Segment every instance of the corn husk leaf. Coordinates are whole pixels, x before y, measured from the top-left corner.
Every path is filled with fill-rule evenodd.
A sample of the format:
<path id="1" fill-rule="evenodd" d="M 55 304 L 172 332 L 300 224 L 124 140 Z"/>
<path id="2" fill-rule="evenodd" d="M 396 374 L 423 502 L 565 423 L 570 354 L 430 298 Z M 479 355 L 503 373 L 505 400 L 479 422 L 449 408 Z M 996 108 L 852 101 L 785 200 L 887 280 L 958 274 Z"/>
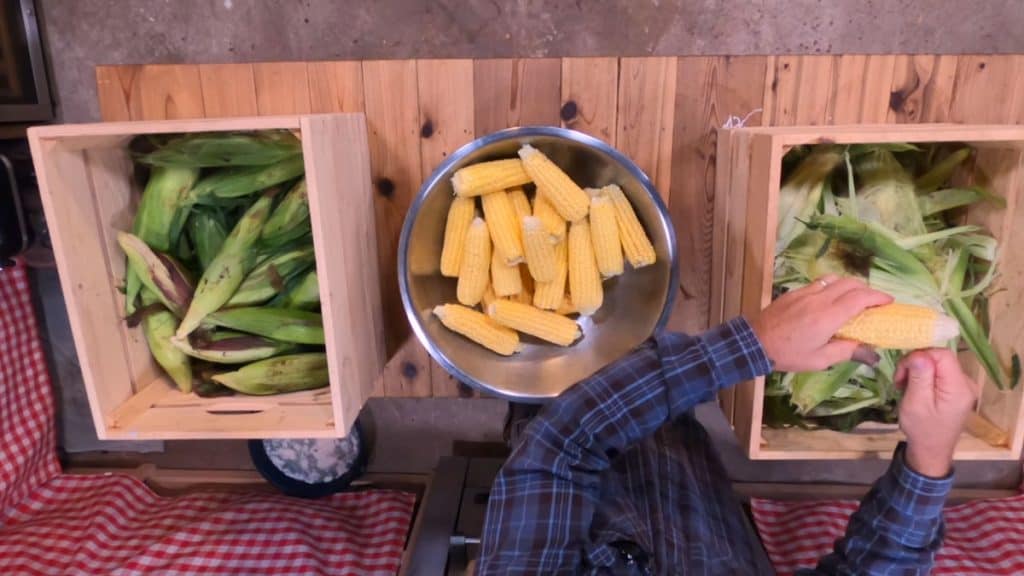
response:
<path id="1" fill-rule="evenodd" d="M 227 133 L 201 133 L 189 134 L 172 139 L 157 149 L 138 158 L 139 162 L 153 165 L 195 168 L 206 167 L 252 166 L 266 166 L 301 154 L 301 143 L 289 130 L 274 131 Z"/>

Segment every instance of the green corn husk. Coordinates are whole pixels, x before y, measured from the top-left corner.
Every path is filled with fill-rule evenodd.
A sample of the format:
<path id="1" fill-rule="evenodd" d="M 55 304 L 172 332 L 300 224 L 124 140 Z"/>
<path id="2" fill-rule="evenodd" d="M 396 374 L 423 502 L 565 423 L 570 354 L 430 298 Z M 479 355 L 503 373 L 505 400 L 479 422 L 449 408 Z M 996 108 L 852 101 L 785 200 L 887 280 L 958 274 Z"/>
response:
<path id="1" fill-rule="evenodd" d="M 172 257 L 152 250 L 148 245 L 135 235 L 119 231 L 116 239 L 128 258 L 129 269 L 140 281 L 142 286 L 149 289 L 175 316 L 181 317 L 189 307 L 193 297 L 193 285 L 190 277 L 183 267 Z"/>
<path id="2" fill-rule="evenodd" d="M 254 264 L 255 254 L 253 247 L 269 215 L 275 190 L 266 193 L 251 206 L 241 218 L 225 241 L 220 251 L 204 272 L 198 284 L 190 306 L 176 334 L 176 338 L 183 339 L 198 327 L 204 317 L 218 309 L 230 299 Z"/>
<path id="3" fill-rule="evenodd" d="M 982 201 L 989 201 L 995 203 L 998 207 L 1005 208 L 1007 202 L 1001 197 L 990 194 L 979 188 L 949 188 L 935 191 L 928 194 L 918 196 L 917 200 L 921 213 L 927 217 L 952 209 L 970 205 Z"/>
<path id="4" fill-rule="evenodd" d="M 957 167 L 969 158 L 972 152 L 969 146 L 958 150 L 950 154 L 941 161 L 935 164 L 925 173 L 917 178 L 914 182 L 916 189 L 921 193 L 928 193 L 936 190 L 950 179 Z"/>
<path id="5" fill-rule="evenodd" d="M 188 223 L 188 230 L 200 268 L 204 271 L 209 266 L 221 249 L 229 233 L 225 219 L 219 211 L 207 209 L 192 210 Z"/>
<path id="6" fill-rule="evenodd" d="M 918 203 L 913 181 L 910 175 L 888 150 L 877 150 L 860 156 L 856 162 L 854 171 L 861 184 L 856 190 L 856 217 L 861 220 L 876 223 L 887 229 L 904 236 L 916 236 L 927 232 Z"/>
<path id="7" fill-rule="evenodd" d="M 282 130 L 247 133 L 204 133 L 190 134 L 173 139 L 154 151 L 139 157 L 139 162 L 159 166 L 192 167 L 266 166 L 301 154 L 301 143 L 291 132 Z"/>
<path id="8" fill-rule="evenodd" d="M 305 178 L 296 184 L 285 196 L 270 216 L 261 236 L 261 244 L 269 246 L 278 246 L 306 235 L 310 230 L 310 218 L 307 188 Z"/>
<path id="9" fill-rule="evenodd" d="M 240 198 L 296 178 L 304 174 L 304 158 L 300 155 L 296 155 L 267 166 L 258 166 L 221 170 L 203 178 L 194 186 L 188 196 L 187 201 L 199 204 L 218 204 L 220 200 Z"/>
<path id="10" fill-rule="evenodd" d="M 178 324 L 177 318 L 167 310 L 161 309 L 147 314 L 143 319 L 141 325 L 151 353 L 156 361 L 171 378 L 183 393 L 190 393 L 192 389 L 193 374 L 189 358 L 174 346 L 171 341 Z M 145 306 L 155 304 L 158 300 L 155 294 L 145 289 L 142 294 L 142 301 Z"/>
<path id="11" fill-rule="evenodd" d="M 779 191 L 778 225 L 775 255 L 780 254 L 799 236 L 805 231 L 804 222 L 815 212 L 828 176 L 844 157 L 837 148 L 815 149 L 805 158 L 800 163 L 783 184 Z"/>
<path id="12" fill-rule="evenodd" d="M 267 260 L 258 266 L 249 274 L 225 305 L 230 307 L 245 306 L 264 303 L 285 290 L 287 283 L 293 278 L 315 265 L 315 257 L 312 245 L 302 248 L 288 251 Z"/>
<path id="13" fill-rule="evenodd" d="M 313 312 L 283 308 L 255 307 L 243 307 L 220 310 L 209 315 L 203 321 L 204 326 L 225 328 L 258 335 L 276 340 L 302 344 L 321 345 L 325 343 L 321 315 Z"/>
<path id="14" fill-rule="evenodd" d="M 132 232 L 154 249 L 166 253 L 176 246 L 181 232 L 180 224 L 183 212 L 187 212 L 183 207 L 183 200 L 198 178 L 199 170 L 191 168 L 172 168 L 154 167 L 151 171 L 133 222 Z M 129 268 L 126 272 L 125 282 L 126 294 L 126 312 L 131 315 L 136 309 L 136 303 L 142 285 L 139 278 Z"/>
<path id="15" fill-rule="evenodd" d="M 225 331 L 218 331 L 198 337 L 194 333 L 192 337 L 184 340 L 175 340 L 173 344 L 181 352 L 189 356 L 210 362 L 221 364 L 235 364 L 246 363 L 261 360 L 295 351 L 299 347 L 294 344 L 276 341 L 268 338 L 235 332 Z"/>
<path id="16" fill-rule="evenodd" d="M 845 362 L 823 371 L 797 374 L 793 380 L 792 385 L 791 402 L 794 406 L 798 414 L 805 415 L 820 404 L 835 395 L 840 388 L 847 383 L 860 366 L 855 362 Z"/>
<path id="17" fill-rule="evenodd" d="M 286 308 L 305 310 L 314 309 L 320 305 L 320 296 L 318 278 L 316 270 L 312 270 L 305 275 L 286 291 L 279 300 L 274 302 L 275 306 Z"/>
<path id="18" fill-rule="evenodd" d="M 237 371 L 212 376 L 213 380 L 238 392 L 253 395 L 264 395 L 299 391 L 326 387 L 329 383 L 327 356 L 323 353 L 307 353 L 277 357 L 249 364 Z"/>

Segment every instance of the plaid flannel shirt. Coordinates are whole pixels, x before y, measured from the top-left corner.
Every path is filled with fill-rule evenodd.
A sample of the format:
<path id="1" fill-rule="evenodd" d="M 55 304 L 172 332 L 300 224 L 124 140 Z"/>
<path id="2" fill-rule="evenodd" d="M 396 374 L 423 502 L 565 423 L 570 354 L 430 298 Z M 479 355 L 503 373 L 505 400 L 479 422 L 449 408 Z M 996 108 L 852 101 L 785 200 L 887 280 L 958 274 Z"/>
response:
<path id="1" fill-rule="evenodd" d="M 488 505 L 478 574 L 753 574 L 771 572 L 756 561 L 760 548 L 729 485 L 728 477 L 691 410 L 696 404 L 713 400 L 718 391 L 770 371 L 771 365 L 748 323 L 738 318 L 696 337 L 665 332 L 573 388 L 545 407 L 529 426 L 495 481 Z M 849 523 L 846 535 L 810 574 L 927 574 L 942 537 L 941 509 L 953 479 L 931 479 L 915 473 L 905 465 L 901 444 L 887 473 L 877 482 Z"/>

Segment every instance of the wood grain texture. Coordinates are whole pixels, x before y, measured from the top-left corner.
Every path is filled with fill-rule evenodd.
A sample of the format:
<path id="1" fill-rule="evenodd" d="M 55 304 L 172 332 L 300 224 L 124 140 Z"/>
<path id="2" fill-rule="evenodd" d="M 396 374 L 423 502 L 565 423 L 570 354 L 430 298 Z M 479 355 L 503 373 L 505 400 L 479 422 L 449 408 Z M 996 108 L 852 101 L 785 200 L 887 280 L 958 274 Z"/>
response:
<path id="1" fill-rule="evenodd" d="M 276 115 L 305 114 L 311 111 L 310 93 L 306 63 L 302 62 L 253 63 L 258 114 L 263 115 Z"/>
<path id="2" fill-rule="evenodd" d="M 1016 118 L 1019 78 L 1024 72 L 1024 57 L 1016 56 L 994 56 L 967 55 L 959 57 L 949 119 L 954 122 L 967 123 L 1000 123 L 1011 122 Z"/>
<path id="3" fill-rule="evenodd" d="M 858 123 L 884 123 L 888 117 L 892 82 L 897 56 L 889 55 L 843 55 L 835 57 L 833 69 L 833 87 L 827 114 L 828 123 L 840 125 Z"/>
<path id="4" fill-rule="evenodd" d="M 830 56 L 779 56 L 774 58 L 774 65 L 768 72 L 766 93 L 764 106 L 767 124 L 776 126 L 797 125 L 819 125 L 827 123 L 830 97 L 832 93 L 832 85 L 834 58 Z"/>
<path id="5" fill-rule="evenodd" d="M 676 85 L 677 63 L 675 58 L 623 58 L 620 62 L 616 140 L 618 149 L 634 161 L 651 179 L 665 202 L 670 203 L 671 178 Z"/>
<path id="6" fill-rule="evenodd" d="M 132 119 L 129 108 L 129 103 L 132 80 L 138 68 L 134 66 L 96 66 L 97 93 L 101 117 L 104 121 L 127 121 Z"/>
<path id="7" fill-rule="evenodd" d="M 429 396 L 431 392 L 430 360 L 426 352 L 411 335 L 399 293 L 396 265 L 400 232 L 407 210 L 422 181 L 417 63 L 410 60 L 398 61 L 368 61 L 363 63 L 363 80 L 378 234 L 378 253 L 380 266 L 382 298 L 385 314 L 385 333 L 390 359 L 384 373 L 384 393 L 389 396 Z"/>
<path id="8" fill-rule="evenodd" d="M 359 113 L 365 111 L 363 79 L 361 63 L 356 61 L 343 61 L 329 62 L 310 62 L 307 67 L 307 71 L 310 100 L 310 108 L 313 113 L 332 113 L 336 112 Z"/>
<path id="9" fill-rule="evenodd" d="M 542 125 L 558 125 L 561 94 L 561 61 L 557 59 L 496 59 L 474 61 L 474 122 L 476 134 L 483 135 L 513 126 Z"/>
<path id="10" fill-rule="evenodd" d="M 198 66 L 192 65 L 144 65 L 120 67 L 102 67 L 97 69 L 100 108 L 106 120 L 108 113 L 111 119 L 128 120 L 151 120 L 201 118 L 205 116 L 201 83 Z"/>
<path id="11" fill-rule="evenodd" d="M 616 140 L 616 126 L 618 87 L 618 58 L 567 58 L 562 61 L 561 97 L 562 101 L 560 115 L 563 126 L 589 134 L 614 145 Z"/>
<path id="12" fill-rule="evenodd" d="M 908 55 L 896 56 L 892 88 L 890 92 L 889 111 L 887 115 L 887 122 L 894 123 L 944 122 L 949 121 L 949 113 L 958 62 L 958 56 Z"/>
<path id="13" fill-rule="evenodd" d="M 420 156 L 422 174 L 426 177 L 451 153 L 474 138 L 474 70 L 472 60 L 421 60 L 417 64 L 418 92 L 419 96 Z M 459 383 L 438 363 L 431 361 L 430 374 L 432 395 L 436 397 L 459 397 Z"/>
<path id="14" fill-rule="evenodd" d="M 258 114 L 256 91 L 253 68 L 252 64 L 204 64 L 199 66 L 199 70 L 205 114 L 208 117 L 253 116 Z"/>

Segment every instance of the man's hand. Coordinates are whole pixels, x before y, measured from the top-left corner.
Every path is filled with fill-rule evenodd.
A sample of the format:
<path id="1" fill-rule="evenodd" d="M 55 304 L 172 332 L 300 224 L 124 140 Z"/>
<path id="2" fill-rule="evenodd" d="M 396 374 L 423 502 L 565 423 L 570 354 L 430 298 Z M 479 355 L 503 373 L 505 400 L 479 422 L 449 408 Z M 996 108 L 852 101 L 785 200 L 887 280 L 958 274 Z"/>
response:
<path id="1" fill-rule="evenodd" d="M 865 360 L 860 343 L 844 340 L 832 340 L 835 333 L 845 324 L 867 308 L 891 303 L 893 297 L 870 288 L 861 280 L 828 275 L 803 288 L 786 293 L 762 311 L 753 328 L 776 371 L 801 372 L 822 370 L 838 363 L 851 360 L 856 354 L 859 360 Z"/>
<path id="2" fill-rule="evenodd" d="M 913 470 L 923 475 L 938 478 L 948 474 L 952 465 L 953 453 L 965 422 L 974 406 L 976 399 L 976 385 L 963 371 L 954 353 L 946 348 L 916 351 L 903 358 L 897 367 L 895 377 L 896 385 L 906 390 L 899 408 L 899 424 L 907 437 L 906 462 Z"/>

